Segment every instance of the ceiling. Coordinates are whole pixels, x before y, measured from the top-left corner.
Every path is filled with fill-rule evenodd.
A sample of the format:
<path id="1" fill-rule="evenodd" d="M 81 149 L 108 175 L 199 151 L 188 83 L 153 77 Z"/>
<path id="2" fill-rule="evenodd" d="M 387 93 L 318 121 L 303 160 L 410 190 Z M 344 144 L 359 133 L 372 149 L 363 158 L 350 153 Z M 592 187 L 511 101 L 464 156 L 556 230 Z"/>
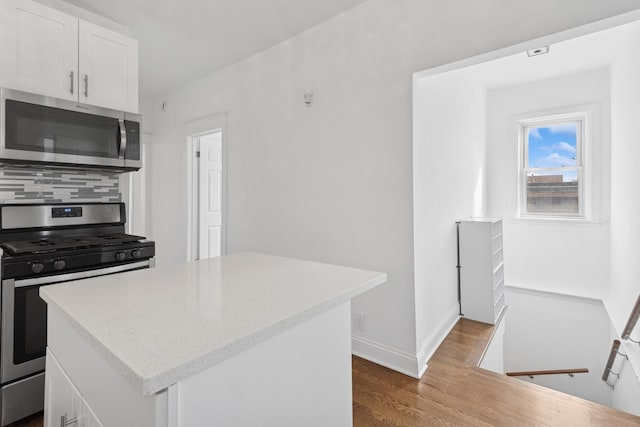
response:
<path id="1" fill-rule="evenodd" d="M 488 90 L 510 87 L 609 67 L 621 58 L 628 57 L 634 48 L 633 44 L 640 33 L 640 20 L 551 44 L 547 54 L 529 57 L 525 51 L 493 60 L 432 75 L 425 74 L 424 78 L 431 80 L 435 86 L 445 84 L 458 85 L 460 81 L 470 82 Z"/>
<path id="2" fill-rule="evenodd" d="M 142 96 L 152 96 L 204 76 L 288 39 L 357 5 L 366 0 L 108 0 L 65 0 L 66 2 L 97 14 L 128 27 L 131 36 L 139 40 L 140 70 L 140 88 Z"/>

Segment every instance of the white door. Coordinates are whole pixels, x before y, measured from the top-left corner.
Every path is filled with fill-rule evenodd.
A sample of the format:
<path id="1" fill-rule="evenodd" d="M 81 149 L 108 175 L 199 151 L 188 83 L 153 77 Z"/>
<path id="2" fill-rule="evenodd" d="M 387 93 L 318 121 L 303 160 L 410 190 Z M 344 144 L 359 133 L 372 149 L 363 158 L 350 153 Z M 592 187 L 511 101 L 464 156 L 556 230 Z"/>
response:
<path id="1" fill-rule="evenodd" d="M 222 132 L 217 132 L 199 137 L 200 150 L 199 165 L 199 209 L 198 230 L 199 242 L 198 259 L 202 259 L 221 256 L 222 206 Z"/>
<path id="2" fill-rule="evenodd" d="M 138 44 L 135 40 L 113 31 L 79 19 L 79 66 L 80 102 L 94 105 L 136 113 L 138 112 Z"/>
<path id="3" fill-rule="evenodd" d="M 30 0 L 1 0 L 0 5 L 0 59 L 2 63 L 0 70 L 0 86 L 63 99 L 78 101 L 78 19 Z"/>

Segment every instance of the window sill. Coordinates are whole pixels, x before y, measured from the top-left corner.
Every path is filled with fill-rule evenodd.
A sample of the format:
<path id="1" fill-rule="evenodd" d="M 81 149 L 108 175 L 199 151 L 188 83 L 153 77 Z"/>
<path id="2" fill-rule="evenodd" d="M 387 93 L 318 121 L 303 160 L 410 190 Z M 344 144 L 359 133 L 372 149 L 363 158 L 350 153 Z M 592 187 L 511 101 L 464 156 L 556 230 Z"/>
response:
<path id="1" fill-rule="evenodd" d="M 564 224 L 569 225 L 600 226 L 606 223 L 605 221 L 580 218 L 573 218 L 569 217 L 565 218 L 557 217 L 511 217 L 502 219 L 506 222 L 517 223 L 546 224 Z"/>

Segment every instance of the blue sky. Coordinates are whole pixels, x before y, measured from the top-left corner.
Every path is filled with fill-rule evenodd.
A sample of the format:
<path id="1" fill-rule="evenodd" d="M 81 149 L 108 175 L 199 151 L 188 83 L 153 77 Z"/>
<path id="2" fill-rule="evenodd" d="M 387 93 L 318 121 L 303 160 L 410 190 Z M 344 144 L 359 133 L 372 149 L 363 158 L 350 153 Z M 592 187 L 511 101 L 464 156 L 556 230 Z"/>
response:
<path id="1" fill-rule="evenodd" d="M 529 128 L 528 151 L 528 167 L 549 167 L 576 166 L 576 124 L 562 124 L 554 126 L 535 127 Z"/>
<path id="2" fill-rule="evenodd" d="M 555 167 L 569 167 L 576 166 L 576 140 L 577 124 L 559 124 L 554 126 L 532 127 L 528 128 L 528 167 L 538 167 L 542 168 Z M 577 171 L 571 170 L 563 173 L 565 182 L 577 179 Z M 551 174 L 557 174 L 556 171 Z"/>

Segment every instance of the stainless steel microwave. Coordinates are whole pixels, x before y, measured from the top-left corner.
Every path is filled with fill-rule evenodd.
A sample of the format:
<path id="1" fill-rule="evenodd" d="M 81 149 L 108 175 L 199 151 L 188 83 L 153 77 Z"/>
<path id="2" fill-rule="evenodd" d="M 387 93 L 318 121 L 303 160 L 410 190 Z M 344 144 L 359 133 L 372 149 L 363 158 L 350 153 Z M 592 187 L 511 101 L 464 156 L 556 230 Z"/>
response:
<path id="1" fill-rule="evenodd" d="M 141 126 L 142 116 L 125 112 L 101 108 L 43 96 L 2 88 L 0 92 L 0 162 L 50 164 L 135 170 L 141 168 Z"/>

